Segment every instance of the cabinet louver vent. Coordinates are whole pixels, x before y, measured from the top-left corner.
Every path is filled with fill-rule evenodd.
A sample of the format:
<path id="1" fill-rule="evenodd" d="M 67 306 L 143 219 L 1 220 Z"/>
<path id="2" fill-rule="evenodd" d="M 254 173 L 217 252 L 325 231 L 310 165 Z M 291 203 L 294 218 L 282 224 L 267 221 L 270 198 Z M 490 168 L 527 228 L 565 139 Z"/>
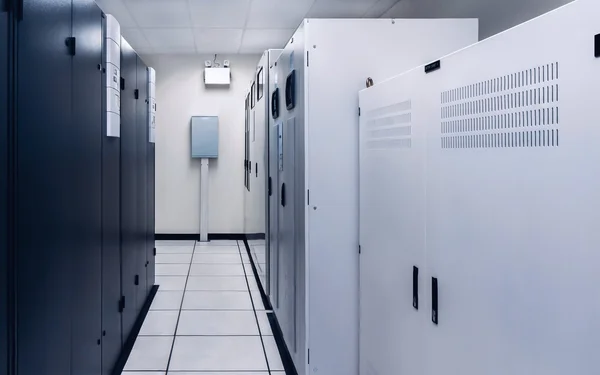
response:
<path id="1" fill-rule="evenodd" d="M 559 147 L 559 62 L 554 62 L 473 84 L 442 92 L 440 96 L 441 106 L 441 148 L 493 148 L 516 147 Z"/>

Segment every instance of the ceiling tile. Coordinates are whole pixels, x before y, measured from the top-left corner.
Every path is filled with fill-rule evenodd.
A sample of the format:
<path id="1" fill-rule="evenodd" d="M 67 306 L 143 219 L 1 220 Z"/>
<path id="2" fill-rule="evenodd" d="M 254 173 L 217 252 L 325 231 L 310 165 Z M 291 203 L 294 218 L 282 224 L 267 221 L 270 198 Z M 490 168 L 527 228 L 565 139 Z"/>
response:
<path id="1" fill-rule="evenodd" d="M 378 0 L 364 15 L 364 17 L 369 18 L 377 18 L 381 17 L 388 11 L 397 3 L 401 0 Z"/>
<path id="2" fill-rule="evenodd" d="M 193 33 L 191 28 L 182 29 L 156 28 L 142 29 L 142 30 L 151 47 L 157 51 L 165 48 L 184 49 L 195 49 L 194 38 Z"/>
<path id="3" fill-rule="evenodd" d="M 194 35 L 197 53 L 208 53 L 212 54 L 221 53 L 237 53 L 242 39 L 243 29 L 226 29 L 204 28 L 199 29 L 194 29 Z"/>
<path id="4" fill-rule="evenodd" d="M 375 4 L 376 0 L 316 0 L 307 15 L 307 18 L 360 18 Z"/>
<path id="5" fill-rule="evenodd" d="M 150 44 L 141 30 L 137 28 L 122 28 L 121 31 L 122 36 L 128 41 L 133 48 L 137 50 L 146 49 L 150 49 Z"/>
<path id="6" fill-rule="evenodd" d="M 189 0 L 191 18 L 194 26 L 206 28 L 244 28 L 246 19 L 250 5 L 250 0 Z"/>
<path id="7" fill-rule="evenodd" d="M 110 14 L 115 17 L 118 21 L 121 27 L 135 27 L 137 26 L 135 22 L 127 8 L 124 4 L 122 0 L 96 0 L 96 2 L 105 14 Z"/>
<path id="8" fill-rule="evenodd" d="M 295 29 L 248 29 L 245 30 L 240 49 L 240 53 L 248 54 L 253 53 L 261 53 L 267 49 L 276 48 L 283 48 L 294 33 Z"/>
<path id="9" fill-rule="evenodd" d="M 182 27 L 191 27 L 190 15 L 189 14 L 188 2 L 184 0 L 125 0 L 125 3 L 138 26 L 145 28 Z"/>
<path id="10" fill-rule="evenodd" d="M 306 15 L 315 0 L 253 0 L 250 7 L 247 25 L 248 28 L 282 29 L 293 28 L 297 28 Z"/>

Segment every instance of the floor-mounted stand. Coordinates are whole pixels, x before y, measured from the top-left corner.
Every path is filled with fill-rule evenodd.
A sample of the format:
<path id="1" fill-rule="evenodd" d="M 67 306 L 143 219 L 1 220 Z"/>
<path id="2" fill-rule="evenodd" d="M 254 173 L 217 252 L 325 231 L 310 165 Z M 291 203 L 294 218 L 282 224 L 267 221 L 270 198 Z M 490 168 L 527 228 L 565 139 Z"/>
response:
<path id="1" fill-rule="evenodd" d="M 200 188 L 200 242 L 208 242 L 208 198 L 209 164 L 209 158 L 203 158 L 201 159 Z"/>

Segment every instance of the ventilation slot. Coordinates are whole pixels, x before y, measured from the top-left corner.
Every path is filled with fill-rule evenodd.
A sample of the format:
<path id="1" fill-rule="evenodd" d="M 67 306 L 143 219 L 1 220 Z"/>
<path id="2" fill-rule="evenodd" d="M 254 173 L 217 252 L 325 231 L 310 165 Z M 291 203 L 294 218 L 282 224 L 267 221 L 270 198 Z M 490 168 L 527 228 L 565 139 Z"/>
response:
<path id="1" fill-rule="evenodd" d="M 520 71 L 466 86 L 442 92 L 440 96 L 441 104 L 441 122 L 440 127 L 442 148 L 493 148 L 516 147 L 558 147 L 559 103 L 559 63 L 555 62 Z"/>
<path id="2" fill-rule="evenodd" d="M 366 112 L 366 125 L 368 138 L 367 139 L 366 146 L 371 149 L 400 149 L 411 148 L 412 144 L 411 136 L 412 134 L 412 122 L 411 101 L 409 100 L 387 106 L 374 109 Z"/>

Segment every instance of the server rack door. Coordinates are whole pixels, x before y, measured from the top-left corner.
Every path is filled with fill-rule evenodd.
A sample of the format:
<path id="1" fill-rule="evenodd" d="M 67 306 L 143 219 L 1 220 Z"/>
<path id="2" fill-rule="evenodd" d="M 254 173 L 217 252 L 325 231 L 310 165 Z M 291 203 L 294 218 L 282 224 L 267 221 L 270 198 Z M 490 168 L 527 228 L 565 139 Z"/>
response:
<path id="1" fill-rule="evenodd" d="M 101 370 L 101 344 L 102 278 L 101 274 L 102 238 L 101 176 L 102 92 L 103 85 L 101 72 L 103 35 L 102 28 L 102 13 L 93 0 L 79 0 L 73 2 L 73 36 L 76 40 L 76 51 L 72 61 L 72 124 L 69 135 L 74 153 L 70 162 L 72 166 L 71 177 L 73 181 L 70 191 L 73 202 L 71 258 L 73 262 L 72 297 L 72 374 L 99 374 Z"/>
<path id="2" fill-rule="evenodd" d="M 76 155 L 72 142 L 72 60 L 65 42 L 72 32 L 72 0 L 23 0 L 23 19 L 18 23 L 17 82 L 16 112 L 17 116 L 16 163 L 18 174 L 16 181 L 16 224 L 17 330 L 19 336 L 16 349 L 19 374 L 63 375 L 71 373 L 71 326 L 74 313 L 72 309 L 72 249 L 80 249 L 81 245 L 74 236 L 71 213 L 74 200 L 71 195 L 73 179 L 70 168 Z"/>
<path id="3" fill-rule="evenodd" d="M 0 0 L 0 276 L 0 373 L 7 373 L 8 327 L 7 315 L 8 309 L 8 245 L 7 236 L 8 214 L 7 200 L 8 190 L 8 87 L 8 59 L 9 53 L 8 18 L 8 14 L 6 10 L 6 0 Z"/>
<path id="4" fill-rule="evenodd" d="M 121 287 L 124 304 L 122 316 L 122 329 L 123 341 L 126 340 L 135 322 L 137 316 L 136 307 L 136 293 L 135 276 L 137 272 L 136 261 L 137 244 L 136 240 L 137 220 L 137 183 L 136 170 L 137 166 L 136 149 L 136 102 L 135 98 L 137 58 L 133 49 L 122 38 L 121 45 L 121 74 L 122 82 L 121 101 L 120 180 L 121 188 L 120 192 L 121 212 Z"/>
<path id="5" fill-rule="evenodd" d="M 121 294 L 121 280 L 120 237 L 121 233 L 120 208 L 120 138 L 106 137 L 106 116 L 103 112 L 102 143 L 102 271 L 102 328 L 103 332 L 102 345 L 102 374 L 111 374 L 112 368 L 116 362 L 121 351 L 122 341 L 121 315 L 118 308 L 118 304 Z M 106 106 L 106 96 L 103 95 L 103 101 Z"/>
<path id="6" fill-rule="evenodd" d="M 295 211 L 295 184 L 294 171 L 295 149 L 295 118 L 291 117 L 282 124 L 283 169 L 280 173 L 280 209 L 278 217 L 281 234 L 279 246 L 279 259 L 280 295 L 280 308 L 282 312 L 280 322 L 290 353 L 296 353 L 295 300 L 295 253 L 294 249 L 295 239 L 294 223 Z"/>
<path id="7" fill-rule="evenodd" d="M 146 279 L 147 278 L 146 271 L 149 261 L 147 258 L 147 229 L 146 225 L 147 221 L 147 182 L 146 177 L 148 132 L 147 127 L 147 105 L 146 101 L 147 95 L 147 67 L 139 57 L 137 57 L 137 83 L 136 118 L 137 165 L 136 171 L 137 181 L 137 189 L 136 193 L 137 205 L 137 225 L 136 236 L 137 252 L 138 284 L 136 307 L 139 314 L 146 299 L 147 294 Z"/>
<path id="8" fill-rule="evenodd" d="M 269 228 L 268 232 L 269 240 L 269 257 L 270 301 L 275 309 L 279 309 L 279 272 L 278 268 L 279 262 L 279 221 L 278 217 L 279 207 L 279 153 L 278 140 L 280 124 L 276 124 L 270 127 L 269 146 L 269 188 L 270 192 L 269 201 Z"/>

